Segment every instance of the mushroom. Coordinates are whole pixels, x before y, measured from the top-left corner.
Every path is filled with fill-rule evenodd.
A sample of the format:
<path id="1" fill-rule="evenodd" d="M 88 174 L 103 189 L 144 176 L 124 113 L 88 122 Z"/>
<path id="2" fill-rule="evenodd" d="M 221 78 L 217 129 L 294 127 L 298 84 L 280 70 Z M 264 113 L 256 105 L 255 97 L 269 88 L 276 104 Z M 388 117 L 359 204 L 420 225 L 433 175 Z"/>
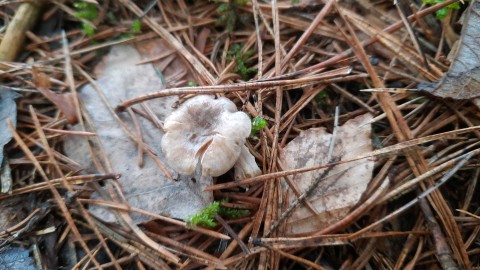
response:
<path id="1" fill-rule="evenodd" d="M 261 172 L 252 155 L 244 144 L 251 131 L 251 122 L 248 116 L 243 112 L 239 112 L 233 102 L 223 96 L 217 99 L 209 95 L 200 95 L 189 99 L 179 106 L 177 110 L 165 119 L 164 127 L 165 133 L 162 139 L 161 146 L 168 164 L 177 172 L 181 174 L 192 175 L 197 171 L 201 172 L 202 176 L 219 176 L 225 173 L 235 165 L 235 179 L 259 175 Z"/>

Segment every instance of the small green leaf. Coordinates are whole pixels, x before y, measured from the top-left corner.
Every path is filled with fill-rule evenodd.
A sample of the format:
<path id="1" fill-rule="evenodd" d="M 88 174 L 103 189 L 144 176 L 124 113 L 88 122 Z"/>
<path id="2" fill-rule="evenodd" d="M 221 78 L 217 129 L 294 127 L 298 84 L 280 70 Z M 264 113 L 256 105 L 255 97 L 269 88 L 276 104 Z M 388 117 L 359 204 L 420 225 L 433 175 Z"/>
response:
<path id="1" fill-rule="evenodd" d="M 197 86 L 197 83 L 192 81 L 189 81 L 188 83 L 188 87 L 193 87 Z"/>

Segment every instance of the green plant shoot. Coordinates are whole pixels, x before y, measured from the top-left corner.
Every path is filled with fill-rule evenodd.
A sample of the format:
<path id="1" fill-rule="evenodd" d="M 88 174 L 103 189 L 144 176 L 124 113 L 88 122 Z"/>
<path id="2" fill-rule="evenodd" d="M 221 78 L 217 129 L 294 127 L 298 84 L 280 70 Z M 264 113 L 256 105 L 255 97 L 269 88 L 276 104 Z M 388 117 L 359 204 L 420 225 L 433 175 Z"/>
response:
<path id="1" fill-rule="evenodd" d="M 263 118 L 259 116 L 256 117 L 252 119 L 251 136 L 257 133 L 267 125 L 267 121 Z"/>
<path id="2" fill-rule="evenodd" d="M 253 50 L 248 50 L 244 52 L 242 50 L 242 45 L 238 44 L 233 44 L 231 48 L 227 53 L 227 59 L 230 60 L 235 60 L 236 64 L 235 69 L 234 67 L 234 72 L 240 75 L 243 80 L 249 80 L 257 71 L 257 69 L 252 67 L 246 67 L 251 63 L 251 59 L 249 59 L 253 54 Z"/>

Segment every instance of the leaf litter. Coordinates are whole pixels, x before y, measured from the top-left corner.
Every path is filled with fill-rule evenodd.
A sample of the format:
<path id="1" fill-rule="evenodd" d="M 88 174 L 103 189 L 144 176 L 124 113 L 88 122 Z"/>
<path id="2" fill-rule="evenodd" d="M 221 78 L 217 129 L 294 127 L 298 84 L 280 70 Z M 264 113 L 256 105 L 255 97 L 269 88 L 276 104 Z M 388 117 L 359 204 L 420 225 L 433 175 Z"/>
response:
<path id="1" fill-rule="evenodd" d="M 443 78 L 436 83 L 424 83 L 417 86 L 420 90 L 425 91 L 435 96 L 443 98 L 464 99 L 471 99 L 480 96 L 479 88 L 480 90 L 480 12 L 480 2 L 473 0 L 463 15 L 462 21 L 463 27 L 460 37 L 451 53 L 454 55 L 452 63 L 449 69 Z"/>
<path id="2" fill-rule="evenodd" d="M 371 180 L 374 167 L 374 159 L 365 159 L 335 166 L 331 170 L 325 169 L 312 171 L 302 174 L 294 175 L 290 181 L 297 186 L 296 191 L 302 194 L 320 177 L 320 181 L 309 197 L 306 198 L 315 209 L 316 213 L 304 205 L 293 211 L 286 223 L 286 234 L 305 234 L 329 226 L 345 217 L 352 207 L 358 203 Z M 373 150 L 371 136 L 371 126 L 365 124 L 372 120 L 372 115 L 366 114 L 351 119 L 338 128 L 334 141 L 332 141 L 332 134 L 328 133 L 325 128 L 312 128 L 301 132 L 296 138 L 291 141 L 281 150 L 279 159 L 286 171 L 321 164 L 329 163 L 334 160 L 338 161 L 350 159 Z M 284 186 L 285 190 L 288 194 L 289 201 L 287 205 L 290 207 L 298 199 L 293 190 Z M 327 159 L 331 142 L 333 145 L 332 160 Z"/>
<path id="3" fill-rule="evenodd" d="M 7 122 L 9 121 L 15 125 L 17 116 L 15 99 L 21 96 L 9 90 L 1 90 L 0 93 L 0 165 L 1 163 L 0 169 L 2 178 L 2 185 L 0 191 L 4 193 L 10 191 L 10 184 L 4 184 L 4 182 L 11 181 L 9 174 L 8 157 L 4 156 L 4 148 L 7 143 L 9 143 L 12 138 L 12 135 L 8 128 Z"/>
<path id="4" fill-rule="evenodd" d="M 150 92 L 152 88 L 161 89 L 165 87 L 164 82 L 175 83 L 170 78 L 187 69 L 177 57 L 162 68 L 157 68 L 155 64 L 138 64 L 141 60 L 149 59 L 168 48 L 163 41 L 156 39 L 136 45 L 141 48 L 137 50 L 135 46 L 127 45 L 114 46 L 95 70 L 97 77 L 95 86 L 88 84 L 80 90 L 82 101 L 92 121 L 92 129 L 97 135 L 101 145 L 95 145 L 94 149 L 103 149 L 112 167 L 113 172 L 121 174 L 119 181 L 128 204 L 133 207 L 175 218 L 184 219 L 196 213 L 212 201 L 212 196 L 207 192 L 202 192 L 204 188 L 211 184 L 211 178 L 198 175 L 183 175 L 170 180 L 155 161 L 144 153 L 138 154 L 139 145 L 130 140 L 107 107 L 127 99 Z M 155 126 L 156 121 L 161 123 L 173 110 L 172 106 L 179 100 L 175 97 L 166 97 L 146 102 L 143 107 L 147 110 L 152 112 L 158 119 L 146 119 L 142 116 L 135 116 L 141 133 L 137 134 L 145 145 L 140 147 L 149 147 L 163 164 L 167 164 L 160 146 L 164 132 L 161 127 Z M 69 136 L 65 142 L 65 151 L 68 156 L 83 165 L 87 173 L 97 173 L 86 139 L 76 136 Z M 103 207 L 92 206 L 90 210 L 95 215 L 110 222 L 115 220 L 113 214 Z M 147 221 L 151 218 L 138 214 L 132 214 L 133 221 L 138 223 Z M 132 133 L 135 129 L 134 119 L 121 119 L 126 124 Z M 105 95 L 110 104 L 105 104 L 97 93 L 95 87 Z M 91 199 L 100 199 L 99 193 L 94 193 Z M 185 73 L 177 81 L 189 79 Z M 139 165 L 138 160 L 143 158 L 143 164 Z M 191 180 L 191 176 L 199 180 L 195 182 Z M 173 169 L 167 168 L 170 173 L 174 174 Z"/>
<path id="5" fill-rule="evenodd" d="M 41 252 L 43 247 L 50 251 L 34 258 L 41 267 L 141 269 L 248 269 L 285 268 L 402 269 L 417 268 L 472 269 L 478 261 L 478 222 L 474 217 L 479 207 L 475 197 L 478 190 L 478 108 L 467 100 L 440 100 L 408 91 L 361 92 L 360 89 L 410 89 L 425 79 L 433 81 L 448 73 L 447 55 L 457 35 L 455 25 L 465 6 L 458 10 L 445 9 L 454 0 L 438 1 L 433 6 L 404 1 L 396 7 L 391 2 L 355 1 L 285 1 L 266 3 L 256 1 L 214 2 L 163 1 L 150 3 L 121 0 L 107 13 L 102 0 L 91 4 L 93 17 L 77 17 L 75 6 L 67 2 L 53 2 L 45 7 L 38 30 L 30 31 L 22 55 L 14 62 L 1 62 L 3 88 L 18 91 L 23 97 L 18 100 L 18 126 L 12 130 L 16 141 L 5 145 L 12 170 L 12 192 L 0 195 L 3 203 L 15 196 L 29 215 L 16 220 L 0 233 L 4 245 L 19 243 Z M 202 185 L 198 178 L 172 182 L 176 175 L 162 160 L 159 137 L 163 118 L 177 105 L 197 94 L 213 94 L 230 99 L 238 109 L 266 122 L 248 138 L 245 147 L 262 170 L 262 175 L 236 180 L 233 170 L 211 180 L 214 185 L 195 191 L 214 199 L 219 208 L 251 213 L 232 217 L 208 215 L 212 229 L 199 226 L 191 227 L 162 206 L 138 203 L 144 199 L 159 201 L 147 191 L 143 199 L 134 192 L 146 184 L 162 183 Z M 129 60 L 128 71 L 143 66 L 141 75 L 101 73 L 100 54 L 115 52 L 134 40 L 137 46 L 127 54 L 137 57 L 135 62 L 119 55 L 118 63 Z M 98 106 L 99 115 L 89 104 L 105 103 L 91 86 L 114 80 L 124 81 L 122 87 L 129 90 L 120 98 L 106 97 L 112 111 Z M 366 136 L 362 131 L 370 128 L 378 150 L 359 153 L 343 142 Z M 65 150 L 73 137 L 89 143 L 73 150 L 87 152 L 88 158 L 65 156 Z M 341 153 L 332 152 L 329 160 L 323 161 L 326 142 L 333 132 L 339 141 L 332 145 L 343 146 Z M 286 165 L 285 154 L 302 139 L 313 144 L 306 149 L 298 148 L 295 163 Z M 233 17 L 231 26 L 219 22 L 217 9 L 223 5 Z M 28 2 L 21 7 L 8 3 L 7 18 L 36 6 Z M 355 129 L 349 123 L 365 116 L 371 112 L 376 117 Z M 145 184 L 140 169 L 142 165 L 158 175 Z M 136 171 L 135 181 L 127 181 L 126 172 L 118 179 L 118 171 Z M 320 187 L 307 196 L 303 188 L 317 181 Z M 302 196 L 306 197 L 290 216 L 284 214 Z M 111 128 L 103 131 L 98 116 L 106 117 Z M 443 22 L 434 17 L 438 9 L 448 13 Z M 104 136 L 115 131 L 124 145 Z M 148 41 L 159 35 L 168 46 Z M 71 129 L 72 116 L 79 121 L 78 129 Z M 350 177 L 343 179 L 349 173 L 362 175 L 362 180 Z M 319 168 L 328 173 L 331 177 L 318 177 Z M 340 130 L 348 127 L 351 134 L 339 136 Z M 15 32 L 15 23 L 11 23 L 6 34 Z M 339 125 L 334 124 L 337 106 Z"/>

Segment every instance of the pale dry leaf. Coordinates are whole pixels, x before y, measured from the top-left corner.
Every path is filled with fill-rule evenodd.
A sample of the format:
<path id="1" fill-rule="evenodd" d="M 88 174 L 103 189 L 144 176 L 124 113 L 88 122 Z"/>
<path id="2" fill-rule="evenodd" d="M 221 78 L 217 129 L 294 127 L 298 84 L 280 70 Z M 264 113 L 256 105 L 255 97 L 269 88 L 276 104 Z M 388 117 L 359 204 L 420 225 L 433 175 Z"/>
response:
<path id="1" fill-rule="evenodd" d="M 76 124 L 78 120 L 76 114 L 73 96 L 71 93 L 59 94 L 53 92 L 50 88 L 50 79 L 48 75 L 44 73 L 39 72 L 36 68 L 33 68 L 32 71 L 34 79 L 33 81 L 37 90 L 53 103 L 55 104 L 58 109 L 62 112 L 67 120 L 69 124 Z"/>
<path id="2" fill-rule="evenodd" d="M 435 83 L 425 83 L 419 84 L 418 89 L 429 93 L 437 97 L 459 99 L 470 99 L 480 96 L 480 7 L 480 3 L 476 0 L 472 0 L 466 12 L 465 21 L 462 31 L 461 36 L 456 48 L 456 54 L 449 70 L 439 82 Z"/>
<path id="3" fill-rule="evenodd" d="M 16 121 L 16 117 L 17 113 L 16 108 L 15 98 L 19 96 L 19 95 L 15 93 L 8 90 L 0 89 L 0 164 L 3 160 L 3 147 L 12 139 L 12 135 L 8 128 L 7 123 L 8 118 L 15 125 Z"/>
<path id="4" fill-rule="evenodd" d="M 4 146 L 12 139 L 12 135 L 7 125 L 7 119 L 9 119 L 15 126 L 17 114 L 15 98 L 20 96 L 12 91 L 0 89 L 0 183 L 0 192 L 6 192 L 10 191 L 12 182 L 10 175 L 10 168 L 6 159 L 4 161 Z"/>
<path id="5" fill-rule="evenodd" d="M 369 159 L 365 159 L 335 166 L 328 172 L 327 176 L 323 178 L 307 200 L 315 207 L 319 215 L 314 214 L 302 204 L 295 209 L 287 220 L 287 226 L 286 230 L 288 234 L 301 234 L 320 230 L 342 219 L 360 199 L 372 177 L 374 161 Z M 287 144 L 285 148 L 280 151 L 280 160 L 286 170 L 290 170 L 319 165 L 328 163 L 327 157 L 332 134 L 328 133 L 325 128 L 312 128 L 300 133 L 300 135 Z M 371 126 L 362 124 L 369 122 L 373 117 L 369 114 L 364 114 L 348 121 L 343 125 L 338 127 L 331 159 L 347 160 L 368 152 L 372 151 L 371 134 Z M 300 174 L 294 175 L 293 180 L 302 193 L 318 178 L 323 174 L 324 169 Z M 288 205 L 292 205 L 297 198 L 291 189 L 285 185 L 289 200 Z"/>
<path id="6" fill-rule="evenodd" d="M 131 141 L 114 118 L 91 85 L 88 85 L 81 89 L 81 96 L 86 108 L 94 123 L 97 134 L 113 167 L 114 172 L 122 175 L 119 182 L 130 205 L 157 214 L 183 219 L 197 212 L 212 201 L 212 194 L 202 190 L 210 184 L 211 178 L 200 180 L 200 176 L 195 176 L 196 182 L 192 181 L 191 176 L 180 176 L 177 181 L 168 180 L 151 157 L 144 153 L 145 162 L 143 168 L 138 166 L 137 145 Z M 136 48 L 126 45 L 113 47 L 102 63 L 98 65 L 95 71 L 97 75 L 97 82 L 112 106 L 131 98 L 162 89 L 164 83 L 160 77 L 163 76 L 165 82 L 170 83 L 169 78 L 187 70 L 182 61 L 177 57 L 161 70 L 156 70 L 152 64 L 136 64 L 146 59 L 153 59 L 163 52 L 170 50 L 163 41 L 156 39 L 138 44 Z M 86 168 L 87 172 L 95 172 L 95 167 L 84 138 L 69 137 L 65 144 L 65 149 L 68 155 Z M 143 140 L 155 153 L 160 160 L 167 166 L 159 144 L 164 133 L 151 122 L 141 116 L 137 115 L 142 131 Z M 161 122 L 171 113 L 173 104 L 179 100 L 175 97 L 165 97 L 145 102 Z M 113 221 L 113 217 L 109 211 L 100 207 L 90 207 L 90 211 L 105 220 Z M 130 116 L 126 113 L 119 114 L 127 124 L 131 132 L 135 134 L 135 129 Z M 131 214 L 135 222 L 145 222 L 148 218 L 135 214 Z M 137 106 L 140 110 L 144 108 Z M 99 196 L 94 194 L 93 198 Z"/>
<path id="7" fill-rule="evenodd" d="M 33 270 L 40 269 L 36 267 L 35 261 L 30 255 L 30 251 L 27 249 L 19 247 L 11 247 L 0 251 L 0 270 Z"/>

